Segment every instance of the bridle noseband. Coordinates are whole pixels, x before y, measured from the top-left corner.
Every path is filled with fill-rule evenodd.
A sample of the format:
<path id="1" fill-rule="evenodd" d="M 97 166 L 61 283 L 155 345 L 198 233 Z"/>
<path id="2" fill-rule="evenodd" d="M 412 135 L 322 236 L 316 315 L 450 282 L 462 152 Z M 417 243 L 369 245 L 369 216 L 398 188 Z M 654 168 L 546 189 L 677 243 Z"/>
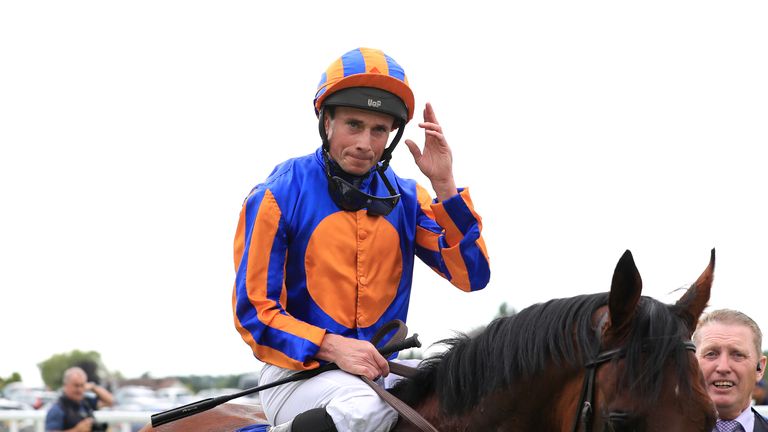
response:
<path id="1" fill-rule="evenodd" d="M 588 432 L 592 426 L 594 402 L 594 389 L 596 378 L 596 373 L 599 366 L 611 360 L 622 358 L 626 356 L 626 348 L 624 347 L 604 351 L 600 351 L 600 345 L 598 345 L 598 353 L 590 360 L 586 362 L 584 366 L 586 370 L 584 381 L 581 394 L 575 415 L 572 431 L 577 432 L 580 424 L 583 425 L 582 432 Z M 679 343 L 687 350 L 695 352 L 696 350 L 695 344 L 690 340 L 683 340 Z M 601 319 L 596 331 L 599 340 L 601 340 L 601 332 L 607 318 L 607 313 Z"/>

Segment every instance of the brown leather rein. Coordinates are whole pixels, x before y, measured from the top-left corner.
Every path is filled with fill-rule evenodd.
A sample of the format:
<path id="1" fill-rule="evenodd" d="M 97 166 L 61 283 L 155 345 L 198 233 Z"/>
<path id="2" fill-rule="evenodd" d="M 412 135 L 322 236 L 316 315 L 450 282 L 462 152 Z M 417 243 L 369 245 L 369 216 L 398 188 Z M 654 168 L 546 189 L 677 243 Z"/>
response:
<path id="1" fill-rule="evenodd" d="M 423 432 L 439 432 L 427 420 L 412 408 L 396 397 L 372 380 L 364 376 L 359 376 L 363 381 L 371 387 L 374 391 L 406 420 Z M 372 345 L 377 346 L 383 337 L 395 330 L 395 334 L 391 337 L 389 341 L 382 349 L 404 340 L 407 335 L 408 330 L 405 324 L 399 320 L 395 320 L 387 323 L 380 329 L 377 332 L 371 340 Z M 390 372 L 409 378 L 414 377 L 418 369 L 398 363 L 389 361 Z"/>

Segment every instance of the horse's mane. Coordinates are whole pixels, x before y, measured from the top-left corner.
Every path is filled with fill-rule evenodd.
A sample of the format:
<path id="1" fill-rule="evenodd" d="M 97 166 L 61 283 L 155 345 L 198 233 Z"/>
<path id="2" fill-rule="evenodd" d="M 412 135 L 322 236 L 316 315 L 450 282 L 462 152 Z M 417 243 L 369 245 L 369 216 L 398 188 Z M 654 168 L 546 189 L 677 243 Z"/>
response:
<path id="1" fill-rule="evenodd" d="M 598 308 L 607 304 L 608 292 L 553 300 L 531 306 L 514 315 L 495 319 L 482 331 L 472 336 L 463 335 L 437 342 L 448 345 L 447 351 L 422 361 L 418 377 L 398 382 L 392 392 L 407 403 L 413 406 L 432 393 L 439 394 L 441 409 L 446 412 L 461 413 L 477 405 L 482 398 L 495 390 L 512 386 L 517 381 L 542 374 L 553 365 L 578 371 L 600 348 L 597 334 L 592 322 L 592 315 Z M 677 371 L 682 385 L 690 389 L 685 368 L 685 352 L 679 341 L 688 337 L 682 320 L 675 315 L 674 308 L 649 297 L 642 297 L 635 314 L 632 329 L 625 342 L 627 366 L 625 375 L 620 378 L 620 385 L 632 386 L 634 396 L 649 401 L 656 397 L 660 388 L 664 362 L 676 350 Z"/>

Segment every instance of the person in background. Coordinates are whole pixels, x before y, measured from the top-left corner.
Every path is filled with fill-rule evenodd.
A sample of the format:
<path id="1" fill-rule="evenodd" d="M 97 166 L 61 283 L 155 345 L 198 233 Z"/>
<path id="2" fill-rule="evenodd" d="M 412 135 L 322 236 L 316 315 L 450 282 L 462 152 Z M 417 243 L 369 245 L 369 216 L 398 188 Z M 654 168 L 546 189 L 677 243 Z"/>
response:
<path id="1" fill-rule="evenodd" d="M 313 369 L 325 362 L 335 362 L 341 369 L 260 392 L 262 404 L 274 432 L 389 431 L 399 415 L 357 376 L 375 379 L 389 374 L 388 362 L 369 341 L 384 324 L 395 319 L 406 321 L 416 256 L 459 289 L 470 292 L 485 288 L 490 278 L 489 262 L 481 232 L 482 224 L 467 189 L 455 187 L 452 153 L 431 104 L 425 104 L 421 126 L 425 134 L 423 149 L 411 139 L 405 141 L 416 165 L 429 181 L 436 198 L 413 180 L 397 176 L 389 164 L 393 152 L 415 110 L 414 96 L 401 65 L 378 49 L 360 48 L 345 53 L 323 72 L 313 103 L 322 145 L 312 154 L 288 160 L 276 167 L 266 181 L 253 189 L 243 204 L 235 238 L 234 257 L 236 273 L 232 303 L 236 328 L 257 358 L 265 363 L 259 384 L 270 383 L 301 370 Z M 291 140 L 292 130 L 281 131 L 284 140 Z M 281 142 L 262 144 L 272 149 Z"/>
<path id="2" fill-rule="evenodd" d="M 744 313 L 728 309 L 719 309 L 706 314 L 700 319 L 696 330 L 692 336 L 697 348 L 696 355 L 706 383 L 709 394 L 719 414 L 715 431 L 720 432 L 768 432 L 768 420 L 751 407 L 752 394 L 758 380 L 762 379 L 766 366 L 766 357 L 761 353 L 762 333 L 756 323 Z"/>
<path id="3" fill-rule="evenodd" d="M 93 432 L 106 430 L 105 425 L 94 422 L 93 411 L 103 407 L 113 406 L 113 396 L 108 390 L 92 382 L 88 382 L 86 372 L 81 367 L 71 367 L 65 371 L 63 378 L 62 394 L 57 402 L 51 406 L 46 416 L 46 431 L 77 432 Z M 88 396 L 87 391 L 94 394 Z"/>

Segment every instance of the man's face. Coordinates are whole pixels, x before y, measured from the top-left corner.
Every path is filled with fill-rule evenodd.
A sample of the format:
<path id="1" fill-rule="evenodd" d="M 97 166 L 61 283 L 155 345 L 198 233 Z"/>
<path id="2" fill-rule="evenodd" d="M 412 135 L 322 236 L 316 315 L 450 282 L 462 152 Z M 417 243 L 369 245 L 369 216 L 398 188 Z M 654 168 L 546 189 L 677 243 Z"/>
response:
<path id="1" fill-rule="evenodd" d="M 324 122 L 329 142 L 329 153 L 332 159 L 346 172 L 353 175 L 362 175 L 368 172 L 379 160 L 388 142 L 389 136 L 393 126 L 394 118 L 388 115 L 360 109 L 344 107 L 335 107 L 335 117 L 331 120 L 327 115 Z"/>
<path id="2" fill-rule="evenodd" d="M 757 372 L 756 367 L 760 361 L 764 369 L 765 358 L 761 358 L 755 350 L 752 329 L 742 325 L 717 322 L 712 322 L 699 329 L 697 340 L 697 357 L 706 382 L 708 393 L 715 404 L 721 419 L 733 419 L 750 405 L 752 391 L 758 378 L 762 376 L 762 372 Z"/>
<path id="3" fill-rule="evenodd" d="M 74 401 L 80 402 L 84 398 L 86 381 L 86 375 L 76 373 L 71 375 L 67 381 L 63 385 L 63 392 L 66 397 Z"/>

